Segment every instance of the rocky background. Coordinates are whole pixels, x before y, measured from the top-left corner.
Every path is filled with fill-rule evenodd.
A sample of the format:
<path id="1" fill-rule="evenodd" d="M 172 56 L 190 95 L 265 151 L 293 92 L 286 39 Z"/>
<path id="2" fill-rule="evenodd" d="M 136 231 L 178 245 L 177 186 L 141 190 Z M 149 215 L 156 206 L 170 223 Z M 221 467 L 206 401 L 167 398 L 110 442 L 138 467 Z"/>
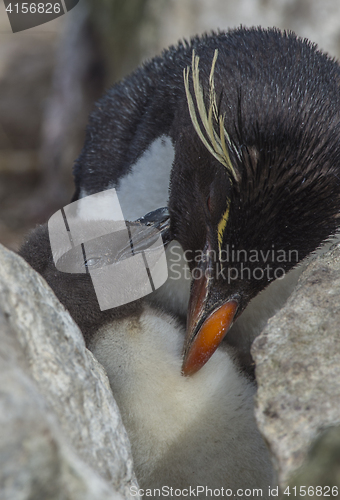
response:
<path id="1" fill-rule="evenodd" d="M 309 38 L 335 57 L 340 57 L 340 4 L 339 0 L 152 0 L 82 0 L 69 14 L 43 26 L 12 35 L 3 5 L 0 1 L 0 242 L 10 249 L 17 249 L 27 231 L 70 200 L 72 193 L 72 165 L 81 148 L 88 114 L 94 101 L 107 87 L 133 69 L 139 62 L 180 39 L 204 31 L 246 25 L 276 26 Z M 0 498 L 5 500 L 28 499 L 108 499 L 129 497 L 129 486 L 135 483 L 128 440 L 102 368 L 85 348 L 79 330 L 41 279 L 10 251 L 0 247 Z M 336 497 L 334 486 L 340 488 L 340 345 L 339 337 L 340 247 L 336 248 L 312 262 L 300 279 L 297 289 L 284 308 L 269 323 L 253 347 L 258 384 L 256 417 L 272 454 L 278 482 L 283 489 L 290 485 L 292 497 L 327 497 L 325 488 L 330 486 L 329 497 Z M 312 487 L 305 496 L 303 486 Z"/>
<path id="2" fill-rule="evenodd" d="M 79 4 L 68 14 L 46 24 L 12 35 L 3 2 L 0 2 L 0 242 L 13 249 L 17 249 L 25 233 L 38 222 L 44 221 L 61 206 L 68 203 L 73 192 L 72 177 L 72 166 L 81 149 L 88 115 L 94 102 L 109 86 L 132 70 L 142 61 L 182 38 L 206 31 L 236 27 L 241 24 L 247 26 L 260 25 L 264 27 L 274 26 L 294 31 L 301 36 L 309 38 L 334 57 L 340 57 L 340 0 L 235 0 L 80 0 Z"/>

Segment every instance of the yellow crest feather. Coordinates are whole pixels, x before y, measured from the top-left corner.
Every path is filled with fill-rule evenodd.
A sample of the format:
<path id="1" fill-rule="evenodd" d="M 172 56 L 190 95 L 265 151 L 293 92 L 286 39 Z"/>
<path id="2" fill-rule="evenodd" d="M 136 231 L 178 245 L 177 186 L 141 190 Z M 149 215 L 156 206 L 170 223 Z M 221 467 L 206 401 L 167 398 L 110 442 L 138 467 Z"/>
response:
<path id="1" fill-rule="evenodd" d="M 217 234 L 218 232 L 218 243 L 219 249 L 220 259 L 221 261 L 221 253 L 223 236 L 226 228 L 227 223 L 229 216 L 230 205 L 230 201 L 228 201 L 228 205 L 226 210 L 222 216 L 222 217 L 218 225 Z"/>
<path id="2" fill-rule="evenodd" d="M 205 146 L 208 150 L 221 164 L 225 166 L 234 180 L 237 180 L 237 175 L 230 159 L 227 144 L 231 148 L 231 142 L 224 125 L 224 116 L 218 115 L 218 109 L 216 101 L 216 95 L 214 79 L 214 73 L 216 62 L 218 55 L 218 49 L 215 49 L 209 79 L 209 107 L 207 112 L 204 101 L 204 93 L 199 78 L 199 56 L 196 56 L 194 49 L 192 55 L 192 79 L 196 106 L 190 91 L 189 84 L 189 79 L 190 67 L 185 68 L 183 72 L 186 96 L 191 120 L 198 135 Z M 202 124 L 201 128 L 196 111 L 196 107 Z M 215 129 L 215 122 L 218 126 L 218 133 Z"/>

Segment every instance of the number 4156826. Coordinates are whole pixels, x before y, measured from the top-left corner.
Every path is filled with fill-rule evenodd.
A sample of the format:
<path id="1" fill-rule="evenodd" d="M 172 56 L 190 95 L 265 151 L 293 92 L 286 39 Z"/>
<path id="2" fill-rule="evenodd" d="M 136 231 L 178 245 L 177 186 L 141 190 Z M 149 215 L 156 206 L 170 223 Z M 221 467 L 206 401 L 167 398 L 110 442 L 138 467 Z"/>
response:
<path id="1" fill-rule="evenodd" d="M 13 9 L 11 3 L 7 6 L 6 11 L 10 13 L 14 12 L 15 13 L 20 13 L 24 14 L 29 13 L 33 14 L 36 13 L 57 14 L 61 12 L 61 6 L 59 1 L 54 3 L 46 3 L 48 4 L 41 3 L 35 4 L 37 3 L 31 3 L 13 4 Z"/>
<path id="2" fill-rule="evenodd" d="M 304 486 L 300 486 L 298 490 L 296 486 L 292 487 L 288 487 L 283 491 L 284 495 L 290 496 L 291 494 L 296 497 L 297 495 L 301 497 L 302 496 L 307 496 L 338 497 L 338 486 L 329 487 L 331 486 L 307 486 L 309 487 Z"/>

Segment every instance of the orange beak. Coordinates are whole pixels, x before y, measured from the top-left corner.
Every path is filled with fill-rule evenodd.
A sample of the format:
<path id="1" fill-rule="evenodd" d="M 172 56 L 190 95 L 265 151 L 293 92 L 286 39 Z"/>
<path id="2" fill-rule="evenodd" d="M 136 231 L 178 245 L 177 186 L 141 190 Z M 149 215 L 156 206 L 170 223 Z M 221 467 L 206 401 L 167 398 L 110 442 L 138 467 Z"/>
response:
<path id="1" fill-rule="evenodd" d="M 182 373 L 185 375 L 191 375 L 198 371 L 210 358 L 213 354 L 225 336 L 232 324 L 238 305 L 237 301 L 232 300 L 227 302 L 214 311 L 205 321 L 192 341 L 190 346 L 185 355 L 182 367 Z"/>
<path id="2" fill-rule="evenodd" d="M 209 258 L 200 264 L 201 278 L 193 280 L 190 298 L 187 323 L 187 334 L 184 351 L 184 356 L 182 368 L 182 374 L 186 376 L 196 373 L 211 357 L 225 336 L 232 324 L 238 308 L 238 302 L 234 297 L 211 311 L 206 312 L 206 305 L 209 293 Z"/>

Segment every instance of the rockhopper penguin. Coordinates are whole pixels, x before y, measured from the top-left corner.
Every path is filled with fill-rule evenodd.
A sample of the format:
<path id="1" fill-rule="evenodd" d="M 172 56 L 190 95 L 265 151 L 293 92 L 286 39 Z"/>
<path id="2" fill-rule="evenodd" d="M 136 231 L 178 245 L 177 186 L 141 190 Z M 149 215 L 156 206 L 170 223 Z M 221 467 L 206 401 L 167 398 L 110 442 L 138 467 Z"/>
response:
<path id="1" fill-rule="evenodd" d="M 157 305 L 151 305 L 144 299 L 110 311 L 100 312 L 86 275 L 66 275 L 55 270 L 50 253 L 46 227 L 36 231 L 21 252 L 28 262 L 43 275 L 81 327 L 88 345 L 105 367 L 131 438 L 138 478 L 142 486 L 205 484 L 215 487 L 242 488 L 263 487 L 263 498 L 272 479 L 269 460 L 252 416 L 253 384 L 238 370 L 232 350 L 225 344 L 212 356 L 233 322 L 241 325 L 250 301 L 256 302 L 260 293 L 281 274 L 289 271 L 337 231 L 339 223 L 340 127 L 340 68 L 336 62 L 320 52 L 311 43 L 277 30 L 243 29 L 207 35 L 171 48 L 144 65 L 112 89 L 98 102 L 89 122 L 85 144 L 75 168 L 76 193 L 73 200 L 115 187 L 126 219 L 134 220 L 149 211 L 168 205 L 171 238 L 179 243 L 192 274 L 190 291 L 185 280 L 172 279 L 154 299 Z M 187 328 L 183 363 L 181 357 L 182 329 L 159 305 L 179 316 L 187 312 Z"/>
<path id="2" fill-rule="evenodd" d="M 241 344 L 248 333 L 252 337 L 274 310 L 287 296 L 287 292 L 276 279 L 288 272 L 335 232 L 339 224 L 340 192 L 340 69 L 338 63 L 321 52 L 311 43 L 275 29 L 239 29 L 224 33 L 205 35 L 171 48 L 142 66 L 131 75 L 110 89 L 98 103 L 90 118 L 84 147 L 75 165 L 76 199 L 113 187 L 117 189 L 125 218 L 133 220 L 150 210 L 169 205 L 171 237 L 180 244 L 192 273 L 191 290 L 186 279 L 175 279 L 174 270 L 180 260 L 179 247 L 175 247 L 175 260 L 168 260 L 171 278 L 154 296 L 162 305 L 178 314 L 187 314 L 187 334 L 183 367 L 184 374 L 194 373 L 208 360 L 234 321 L 239 318 L 225 340 Z M 241 314 L 252 299 L 252 313 Z M 274 291 L 258 294 L 273 282 Z M 295 283 L 295 276 L 290 276 L 283 284 Z M 247 353 L 250 345 L 245 339 Z"/>

